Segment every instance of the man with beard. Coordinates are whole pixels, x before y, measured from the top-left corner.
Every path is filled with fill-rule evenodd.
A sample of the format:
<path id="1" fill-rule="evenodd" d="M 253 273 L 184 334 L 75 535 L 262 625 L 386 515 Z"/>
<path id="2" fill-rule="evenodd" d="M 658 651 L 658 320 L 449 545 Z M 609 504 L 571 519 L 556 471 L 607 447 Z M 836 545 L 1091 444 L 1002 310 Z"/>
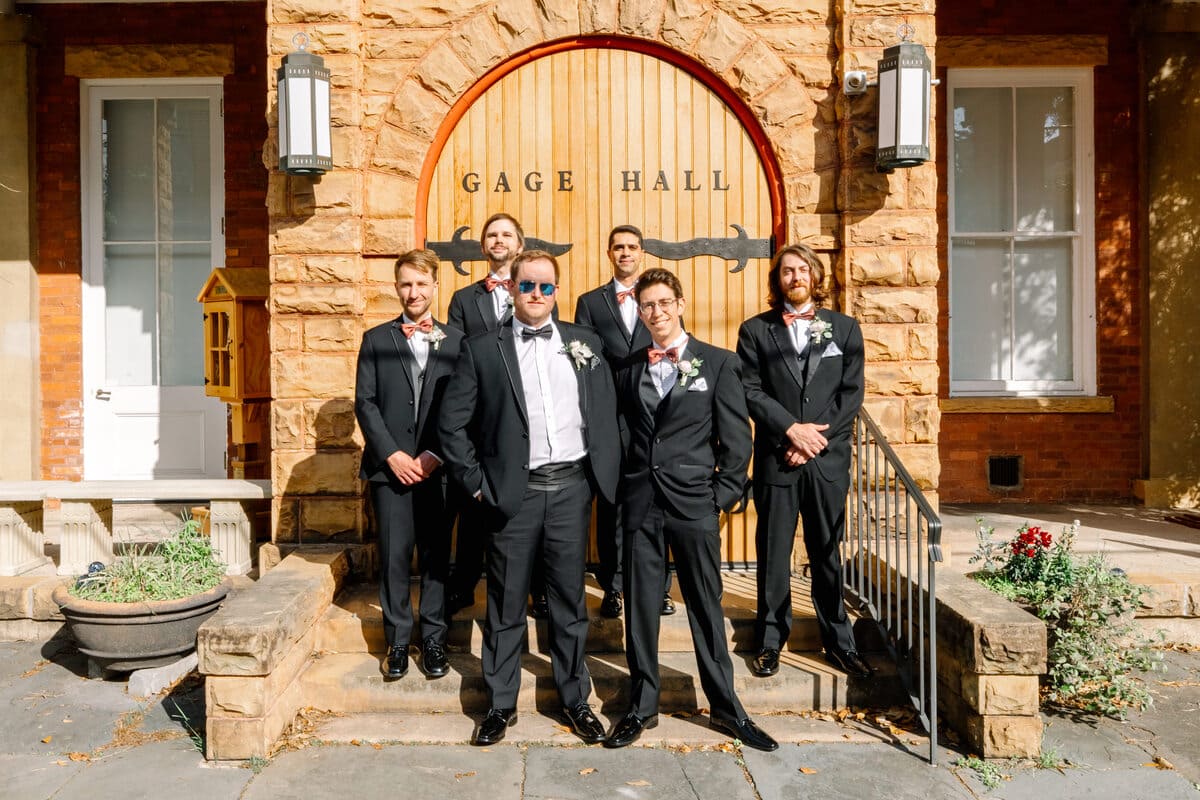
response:
<path id="1" fill-rule="evenodd" d="M 437 287 L 438 256 L 429 250 L 413 250 L 399 257 L 395 267 L 396 288 L 404 310 L 400 317 L 365 332 L 357 360 L 355 411 L 364 439 L 361 477 L 369 482 L 379 535 L 381 567 L 380 598 L 388 651 L 383 668 L 386 680 L 397 680 L 406 674 L 409 662 L 409 642 L 413 624 L 409 582 L 413 548 L 417 548 L 421 579 L 420 594 L 421 667 L 431 679 L 447 675 L 445 587 L 449 568 L 449 544 L 454 512 L 447 509 L 441 472 L 442 458 L 436 424 L 441 399 L 459 353 L 461 332 L 433 320 L 430 306 Z"/>
<path id="2" fill-rule="evenodd" d="M 619 225 L 610 232 L 607 253 L 613 272 L 612 281 L 580 296 L 576 304 L 575 323 L 591 326 L 599 333 L 604 346 L 604 358 L 615 372 L 627 362 L 631 353 L 643 350 L 651 344 L 649 332 L 639 319 L 634 287 L 641 270 L 643 255 L 641 230 L 631 225 Z M 597 502 L 597 548 L 600 561 L 596 577 L 605 594 L 600 607 L 601 615 L 616 619 L 621 616 L 623 599 L 622 562 L 623 533 L 620 522 L 620 507 L 601 498 Z M 663 593 L 661 615 L 674 614 L 676 609 L 669 594 L 671 579 L 667 571 Z M 623 444 L 627 444 L 627 431 L 622 429 Z"/>
<path id="3" fill-rule="evenodd" d="M 737 349 L 741 362 L 748 407 L 756 426 L 754 446 L 754 495 L 757 512 L 757 633 L 759 649 L 752 668 L 756 675 L 767 677 L 778 672 L 780 651 L 787 645 L 792 624 L 791 563 L 797 518 L 802 520 L 804 542 L 811 566 L 813 601 L 827 660 L 853 677 L 868 678 L 873 672 L 856 648 L 853 631 L 843 602 L 840 544 L 844 535 L 846 498 L 849 487 L 853 423 L 864 396 L 864 345 L 860 327 L 852 317 L 822 308 L 824 270 L 814 251 L 803 245 L 790 245 L 776 253 L 768 277 L 768 303 L 770 309 L 742 323 Z"/>
<path id="4" fill-rule="evenodd" d="M 552 320 L 560 276 L 557 261 L 545 251 L 526 251 L 513 264 L 514 309 L 510 323 L 467 339 L 445 395 L 438 427 L 450 472 L 493 522 L 487 557 L 487 612 L 481 661 L 491 707 L 472 739 L 475 745 L 491 745 L 504 739 L 507 728 L 516 722 L 525 623 L 525 603 L 535 562 L 542 560 L 549 602 L 549 632 L 552 672 L 565 716 L 573 731 L 588 744 L 604 740 L 604 729 L 587 703 L 592 686 L 584 655 L 588 624 L 583 577 L 592 498 L 596 491 L 613 502 L 619 469 L 619 445 L 612 378 L 602 359 L 600 341 L 592 329 Z"/>

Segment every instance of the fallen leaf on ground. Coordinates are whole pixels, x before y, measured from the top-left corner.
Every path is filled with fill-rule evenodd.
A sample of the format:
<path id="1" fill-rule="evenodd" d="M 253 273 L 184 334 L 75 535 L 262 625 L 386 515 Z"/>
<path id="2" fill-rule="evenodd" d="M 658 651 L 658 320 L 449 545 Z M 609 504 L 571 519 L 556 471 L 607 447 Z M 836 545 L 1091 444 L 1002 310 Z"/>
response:
<path id="1" fill-rule="evenodd" d="M 469 772 L 455 773 L 455 780 L 460 780 L 465 777 L 471 777 L 477 774 L 475 771 L 467 771 Z"/>
<path id="2" fill-rule="evenodd" d="M 72 752 L 68 754 L 68 757 L 71 761 L 82 762 L 90 761 L 91 760 L 89 755 L 85 753 L 79 752 Z"/>
<path id="3" fill-rule="evenodd" d="M 353 739 L 351 740 L 350 740 L 349 744 L 353 746 L 361 746 L 361 741 L 357 739 Z"/>
<path id="4" fill-rule="evenodd" d="M 567 733 L 573 733 L 570 727 L 560 724 L 555 724 L 553 727 L 557 730 Z"/>
<path id="5" fill-rule="evenodd" d="M 819 771 L 815 769 L 807 767 L 800 767 L 799 772 L 806 775 L 816 774 Z"/>
<path id="6" fill-rule="evenodd" d="M 592 767 L 587 767 L 579 770 L 579 775 L 588 775 L 592 774 L 596 772 L 596 768 Z"/>
<path id="7" fill-rule="evenodd" d="M 653 785 L 649 782 L 644 780 L 637 780 L 635 781 L 627 781 L 625 785 L 634 786 L 639 786 L 641 787 Z"/>
<path id="8" fill-rule="evenodd" d="M 1173 764 L 1161 756 L 1155 756 L 1152 762 L 1147 763 L 1145 766 L 1152 766 L 1161 770 L 1173 770 L 1174 766 Z"/>
<path id="9" fill-rule="evenodd" d="M 842 709 L 837 712 L 837 720 L 842 723 L 849 715 L 849 709 Z"/>
<path id="10" fill-rule="evenodd" d="M 377 742 L 375 742 L 371 743 L 371 745 L 374 749 L 378 750 L 382 750 L 383 749 L 383 745 L 382 744 Z"/>
<path id="11" fill-rule="evenodd" d="M 49 735 L 42 738 L 40 742 L 47 744 L 51 742 L 53 737 L 52 735 Z"/>

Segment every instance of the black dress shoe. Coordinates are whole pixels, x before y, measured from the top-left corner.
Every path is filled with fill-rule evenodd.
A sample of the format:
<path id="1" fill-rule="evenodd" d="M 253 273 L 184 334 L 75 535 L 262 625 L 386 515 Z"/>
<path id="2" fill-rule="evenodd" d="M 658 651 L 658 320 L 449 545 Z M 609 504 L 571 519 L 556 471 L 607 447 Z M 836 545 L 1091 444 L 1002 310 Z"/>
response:
<path id="1" fill-rule="evenodd" d="M 433 678 L 440 678 L 448 674 L 449 668 L 448 659 L 443 644 L 432 636 L 427 638 L 422 642 L 421 665 L 426 675 Z"/>
<path id="2" fill-rule="evenodd" d="M 498 743 L 504 739 L 507 729 L 517 722 L 517 709 L 500 709 L 492 708 L 488 712 L 475 734 L 472 743 L 478 746 L 484 746 Z"/>
<path id="3" fill-rule="evenodd" d="M 658 722 L 657 714 L 644 718 L 637 716 L 634 712 L 629 712 L 617 723 L 604 741 L 604 747 L 609 748 L 618 748 L 627 746 L 638 740 L 643 731 L 657 726 Z"/>
<path id="4" fill-rule="evenodd" d="M 780 650 L 771 648 L 762 648 L 758 653 L 752 664 L 752 670 L 755 675 L 761 677 L 768 677 L 776 674 L 779 669 Z"/>
<path id="5" fill-rule="evenodd" d="M 529 614 L 536 620 L 547 620 L 550 615 L 547 597 L 544 595 L 534 597 Z"/>
<path id="6" fill-rule="evenodd" d="M 611 591 L 605 593 L 604 597 L 600 606 L 600 614 L 604 617 L 612 619 L 619 618 L 623 610 L 622 596 L 621 592 Z"/>
<path id="7" fill-rule="evenodd" d="M 660 614 L 663 616 L 669 616 L 676 613 L 676 607 L 672 599 L 669 594 L 664 594 Z"/>
<path id="8" fill-rule="evenodd" d="M 844 651 L 832 649 L 827 649 L 825 655 L 827 661 L 852 677 L 859 678 L 870 678 L 875 672 L 857 651 Z"/>
<path id="9" fill-rule="evenodd" d="M 750 718 L 735 721 L 713 717 L 710 722 L 710 727 L 723 732 L 735 739 L 740 741 L 742 745 L 766 752 L 771 752 L 778 749 L 778 743 L 769 735 L 760 729 Z"/>
<path id="10" fill-rule="evenodd" d="M 389 649 L 386 659 L 384 672 L 385 680 L 390 681 L 397 680 L 403 678 L 408 671 L 409 663 L 408 645 L 393 645 Z"/>
<path id="11" fill-rule="evenodd" d="M 564 708 L 563 712 L 576 735 L 586 743 L 591 744 L 602 742 L 607 737 L 604 728 L 588 704 L 582 703 L 572 708 Z"/>

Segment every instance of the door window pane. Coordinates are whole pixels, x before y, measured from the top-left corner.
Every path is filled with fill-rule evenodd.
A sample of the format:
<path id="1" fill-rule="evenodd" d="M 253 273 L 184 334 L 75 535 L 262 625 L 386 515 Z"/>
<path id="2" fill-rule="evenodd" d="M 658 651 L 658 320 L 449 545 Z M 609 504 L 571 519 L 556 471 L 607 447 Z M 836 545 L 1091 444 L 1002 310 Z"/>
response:
<path id="1" fill-rule="evenodd" d="M 134 386 L 154 385 L 154 369 L 157 358 L 156 346 L 155 245 L 107 245 L 104 253 L 105 287 L 105 307 L 107 383 L 111 385 Z"/>
<path id="2" fill-rule="evenodd" d="M 1012 230 L 1012 111 L 1011 88 L 959 88 L 954 94 L 953 124 L 954 128 L 955 230 L 959 232 L 999 232 Z"/>
<path id="3" fill-rule="evenodd" d="M 195 300 L 211 269 L 210 249 L 208 245 L 177 244 L 160 247 L 159 270 L 159 297 L 161 320 L 159 333 L 162 358 L 161 369 L 161 385 L 169 386 L 190 385 L 203 385 L 203 307 Z"/>
<path id="4" fill-rule="evenodd" d="M 209 121 L 209 101 L 205 99 L 165 99 L 158 101 L 157 122 L 157 178 L 159 207 L 158 239 L 168 241 L 208 241 L 211 235 L 211 181 Z"/>
<path id="5" fill-rule="evenodd" d="M 1008 246 L 1006 242 L 987 240 L 955 239 L 952 243 L 952 257 L 954 270 L 951 281 L 951 337 L 953 344 L 951 352 L 951 372 L 957 380 L 1001 380 L 1007 378 L 1010 349 L 1009 336 L 1009 304 L 1010 290 L 1007 266 Z"/>
<path id="6" fill-rule="evenodd" d="M 107 100 L 102 103 L 101 133 L 102 141 L 101 175 L 103 198 L 104 240 L 109 241 L 153 241 L 155 226 L 154 157 L 154 100 Z"/>
<path id="7" fill-rule="evenodd" d="M 1017 228 L 1022 231 L 1069 231 L 1075 229 L 1074 212 L 1074 107 L 1073 90 L 1069 87 L 1031 87 L 1016 89 L 1017 146 Z"/>
<path id="8" fill-rule="evenodd" d="M 1014 380 L 1070 380 L 1073 374 L 1071 335 L 1073 325 L 1072 312 L 1072 243 L 1066 239 L 1016 241 L 1013 255 L 1014 311 Z"/>

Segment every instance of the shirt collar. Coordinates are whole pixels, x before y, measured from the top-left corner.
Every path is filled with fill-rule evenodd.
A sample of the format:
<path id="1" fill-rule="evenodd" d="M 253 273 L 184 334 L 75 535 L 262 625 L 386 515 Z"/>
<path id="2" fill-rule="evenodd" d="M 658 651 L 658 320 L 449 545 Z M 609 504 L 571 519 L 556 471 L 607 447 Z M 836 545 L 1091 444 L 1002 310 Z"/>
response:
<path id="1" fill-rule="evenodd" d="M 808 311 L 813 309 L 813 303 L 809 302 L 799 309 L 795 308 L 792 304 L 785 302 L 784 306 L 787 312 L 798 314 L 805 313 Z"/>
<path id="2" fill-rule="evenodd" d="M 623 292 L 632 290 L 636 285 L 636 280 L 631 286 L 627 287 L 624 285 L 614 276 L 611 282 L 612 287 L 614 292 Z"/>

